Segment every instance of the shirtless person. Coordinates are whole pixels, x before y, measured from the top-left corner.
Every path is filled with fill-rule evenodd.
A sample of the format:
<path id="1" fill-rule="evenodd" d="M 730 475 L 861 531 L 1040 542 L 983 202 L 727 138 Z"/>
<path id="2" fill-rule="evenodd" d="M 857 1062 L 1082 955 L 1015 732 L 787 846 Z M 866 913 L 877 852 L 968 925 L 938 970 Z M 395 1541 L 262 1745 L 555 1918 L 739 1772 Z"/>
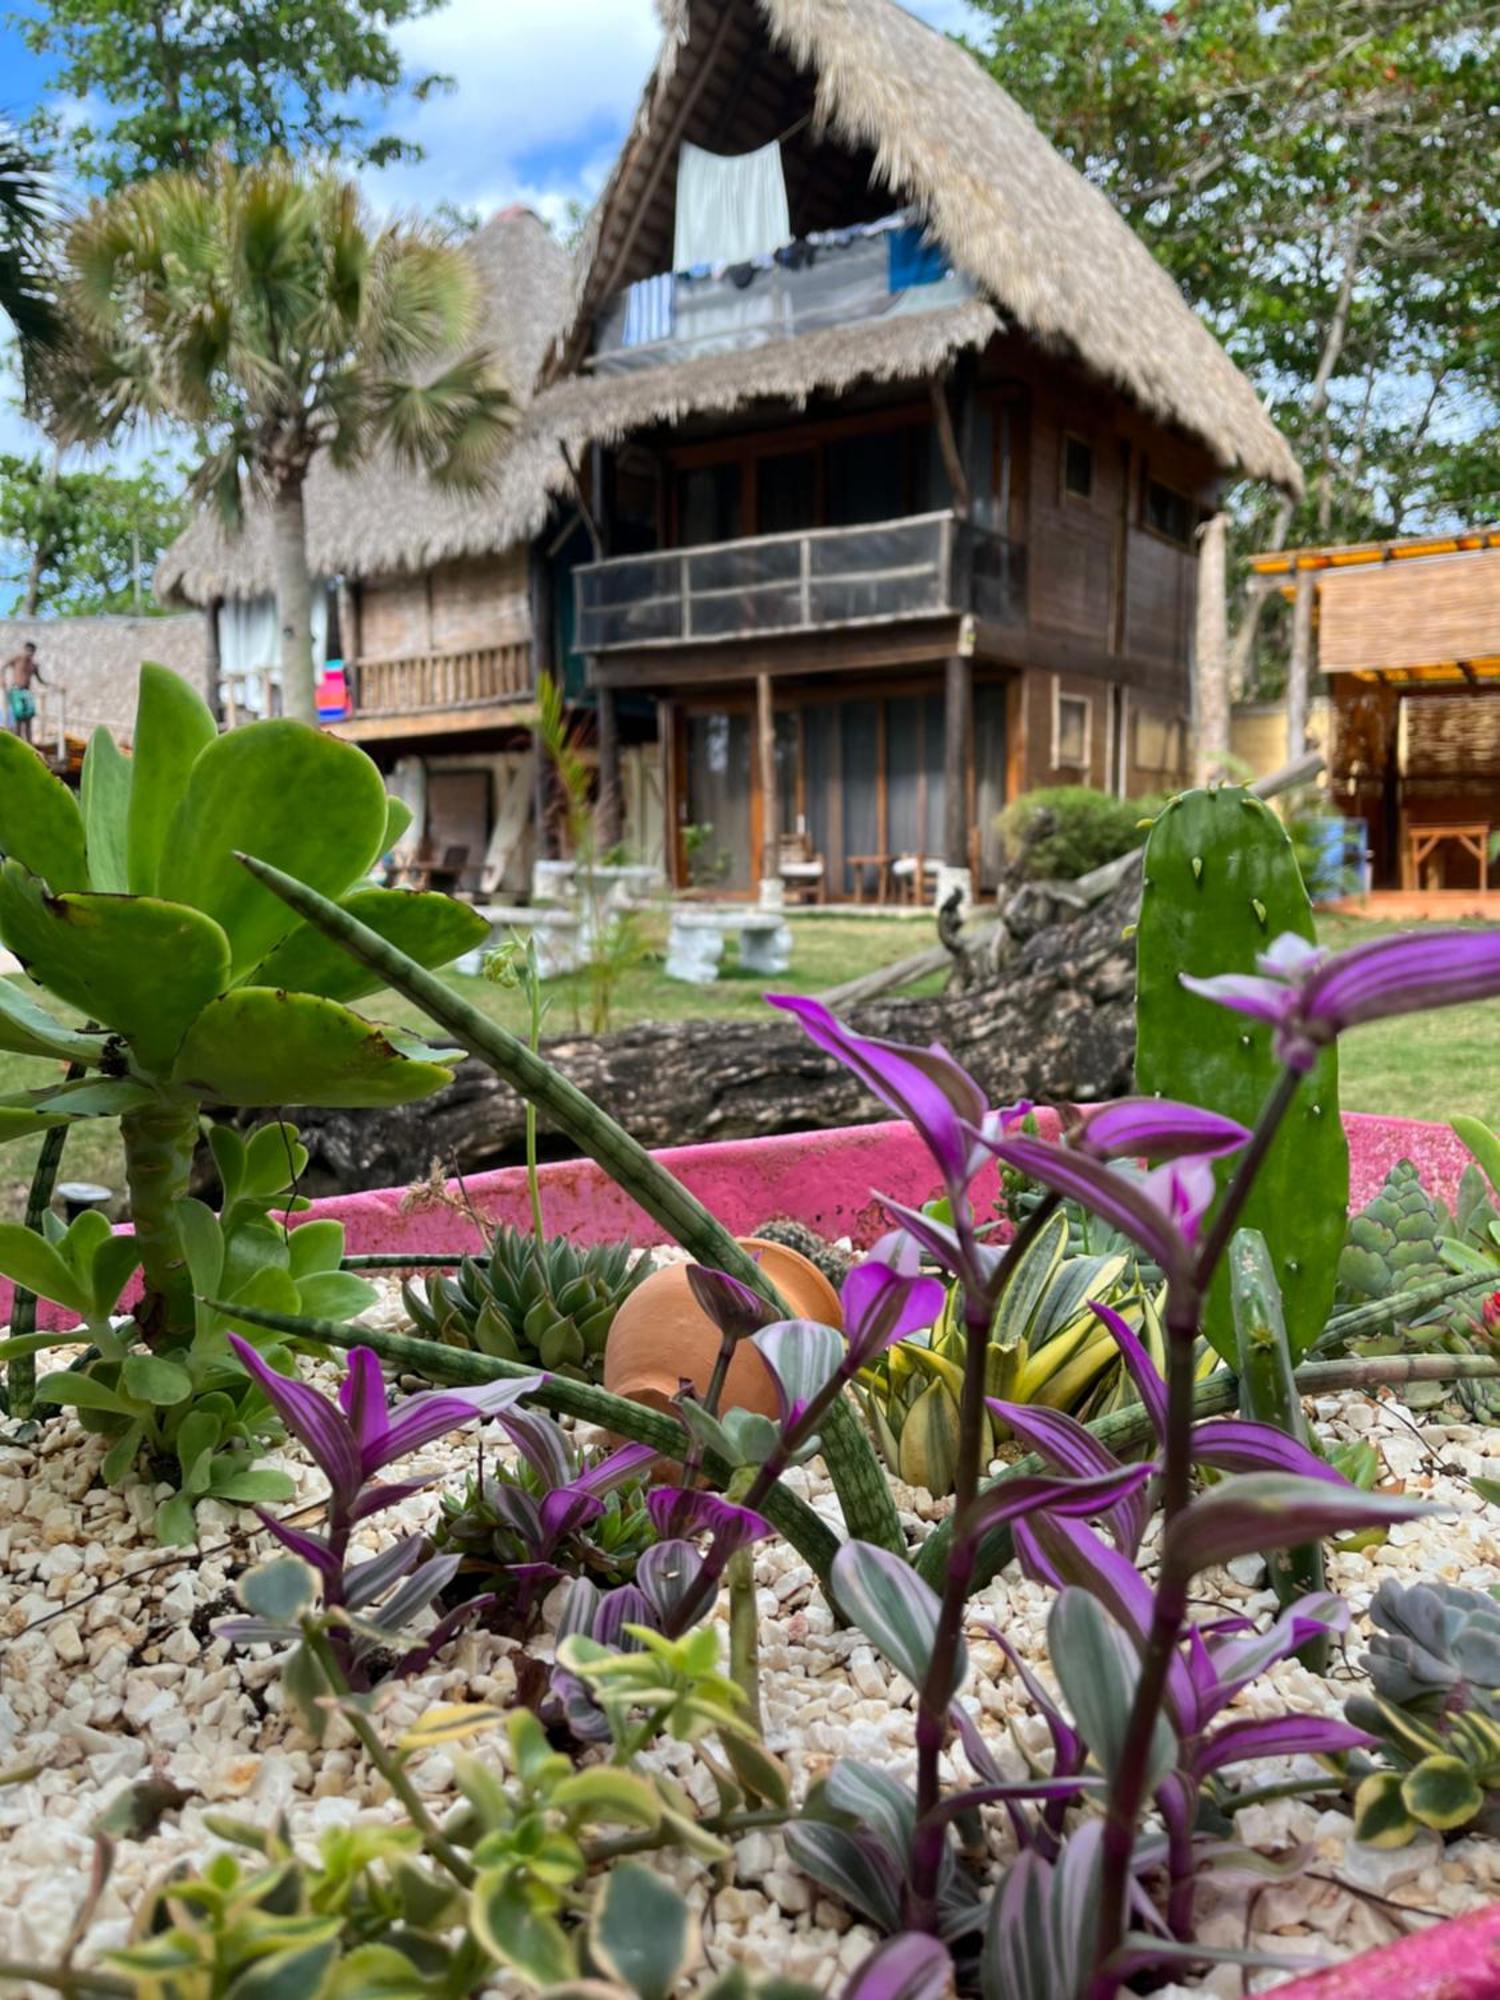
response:
<path id="1" fill-rule="evenodd" d="M 37 660 L 35 643 L 28 640 L 20 651 L 7 662 L 6 669 L 8 714 L 14 732 L 26 743 L 32 742 L 33 725 L 36 712 L 36 700 L 32 691 L 35 684 L 45 682 Z"/>

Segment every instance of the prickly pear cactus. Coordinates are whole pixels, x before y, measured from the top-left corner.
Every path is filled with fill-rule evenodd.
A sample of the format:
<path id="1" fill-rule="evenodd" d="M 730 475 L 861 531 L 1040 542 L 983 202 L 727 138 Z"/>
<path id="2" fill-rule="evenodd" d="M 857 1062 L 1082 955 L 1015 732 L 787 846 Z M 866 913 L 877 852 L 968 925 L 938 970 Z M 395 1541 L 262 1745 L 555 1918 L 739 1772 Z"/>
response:
<path id="1" fill-rule="evenodd" d="M 1254 972 L 1257 956 L 1285 931 L 1314 939 L 1311 906 L 1285 829 L 1266 805 L 1239 787 L 1192 791 L 1171 802 L 1156 821 L 1145 849 L 1141 914 L 1137 939 L 1137 1082 L 1139 1089 L 1197 1104 L 1253 1125 L 1280 1072 L 1269 1027 L 1184 990 L 1178 976 Z M 1300 1090 L 1262 1169 L 1240 1221 L 1267 1238 L 1293 1356 L 1300 1356 L 1320 1334 L 1332 1305 L 1348 1199 L 1348 1151 L 1339 1114 L 1336 1049 L 1327 1050 Z M 1222 1263 L 1213 1286 L 1205 1330 L 1218 1352 L 1233 1365 L 1235 1340 L 1227 1270 Z M 1233 1156 L 1217 1167 L 1221 1188 L 1234 1168 Z"/>

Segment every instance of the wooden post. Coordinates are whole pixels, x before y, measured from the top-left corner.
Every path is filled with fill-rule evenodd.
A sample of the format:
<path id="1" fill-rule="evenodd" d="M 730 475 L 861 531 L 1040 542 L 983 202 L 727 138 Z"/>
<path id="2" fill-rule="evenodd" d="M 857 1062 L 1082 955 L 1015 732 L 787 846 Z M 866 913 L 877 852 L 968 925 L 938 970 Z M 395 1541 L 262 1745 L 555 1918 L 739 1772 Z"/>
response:
<path id="1" fill-rule="evenodd" d="M 771 677 L 767 672 L 756 676 L 757 727 L 761 805 L 762 846 L 759 877 L 763 883 L 780 882 L 780 815 L 777 778 L 774 704 Z"/>
<path id="2" fill-rule="evenodd" d="M 972 732 L 972 661 L 965 655 L 952 655 L 946 662 L 945 689 L 945 787 L 944 860 L 952 868 L 969 867 L 969 809 L 968 786 L 969 751 Z"/>
<path id="3" fill-rule="evenodd" d="M 1309 681 L 1311 669 L 1315 576 L 1313 570 L 1298 568 L 1293 605 L 1290 653 L 1286 691 L 1287 731 L 1286 761 L 1290 762 L 1301 754 L 1306 744 Z"/>
<path id="4" fill-rule="evenodd" d="M 967 471 L 955 428 L 945 382 L 941 376 L 932 377 L 929 385 L 936 435 L 949 484 L 954 514 L 961 520 L 967 520 L 971 514 L 972 498 Z"/>
<path id="5" fill-rule="evenodd" d="M 598 781 L 598 798 L 596 811 L 597 841 L 601 855 L 619 846 L 622 835 L 622 804 L 616 695 L 613 686 L 602 684 L 597 687 Z"/>
<path id="6" fill-rule="evenodd" d="M 1201 527 L 1197 585 L 1196 645 L 1194 688 L 1195 752 L 1195 783 L 1200 786 L 1228 774 L 1231 724 L 1226 597 L 1227 517 L 1219 512 Z"/>
<path id="7" fill-rule="evenodd" d="M 219 633 L 219 618 L 224 599 L 213 598 L 206 610 L 205 687 L 203 691 L 207 702 L 221 726 L 225 726 L 224 689 L 221 679 L 222 666 Z"/>

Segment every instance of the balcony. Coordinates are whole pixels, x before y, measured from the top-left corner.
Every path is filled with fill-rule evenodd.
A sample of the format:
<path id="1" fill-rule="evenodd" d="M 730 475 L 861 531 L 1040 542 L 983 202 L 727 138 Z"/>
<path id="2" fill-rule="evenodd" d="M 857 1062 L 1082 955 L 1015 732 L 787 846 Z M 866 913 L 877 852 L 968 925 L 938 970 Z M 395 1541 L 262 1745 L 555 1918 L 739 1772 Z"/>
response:
<path id="1" fill-rule="evenodd" d="M 1025 549 L 991 532 L 943 512 L 881 523 L 768 536 L 602 561 L 576 570 L 577 649 L 585 654 L 807 633 L 970 613 L 996 623 L 1017 623 L 1025 617 Z"/>

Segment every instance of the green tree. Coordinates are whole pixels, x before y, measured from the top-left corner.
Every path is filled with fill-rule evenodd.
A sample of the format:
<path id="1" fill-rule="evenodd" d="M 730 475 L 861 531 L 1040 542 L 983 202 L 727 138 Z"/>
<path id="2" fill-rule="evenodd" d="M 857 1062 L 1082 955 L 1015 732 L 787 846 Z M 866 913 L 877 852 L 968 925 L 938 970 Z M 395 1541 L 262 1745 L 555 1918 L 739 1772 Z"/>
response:
<path id="1" fill-rule="evenodd" d="M 161 175 L 98 202 L 70 233 L 62 295 L 72 331 L 49 388 L 56 434 L 64 441 L 106 441 L 134 422 L 172 419 L 198 434 L 203 454 L 190 481 L 195 499 L 214 498 L 228 523 L 238 524 L 247 490 L 270 506 L 287 712 L 308 721 L 316 716 L 303 488 L 320 453 L 345 470 L 387 448 L 400 463 L 461 487 L 482 484 L 514 411 L 488 350 L 470 345 L 481 319 L 477 278 L 466 256 L 429 227 L 372 224 L 356 189 L 327 171 L 299 174 L 280 158 L 243 168 L 217 157 L 206 175 Z"/>
<path id="2" fill-rule="evenodd" d="M 57 330 L 46 249 L 49 232 L 56 219 L 56 205 L 49 195 L 45 165 L 8 124 L 0 120 L 0 313 L 9 321 L 20 347 L 23 372 L 29 386 L 37 355 L 53 343 Z"/>
<path id="3" fill-rule="evenodd" d="M 1500 404 L 1500 222 L 1492 174 L 1500 84 L 1500 0 L 1175 0 L 974 0 L 988 20 L 977 41 L 982 57 L 1058 148 L 1126 215 L 1262 390 L 1303 463 L 1309 491 L 1301 507 L 1263 491 L 1240 494 L 1235 512 L 1242 545 L 1401 534 L 1442 516 L 1492 517 L 1500 503 L 1495 456 L 1466 444 L 1494 424 Z M 1233 667 L 1242 678 L 1258 622 L 1259 600 L 1236 634 Z"/>
<path id="4" fill-rule="evenodd" d="M 151 593 L 151 575 L 158 558 L 186 525 L 187 511 L 182 485 L 153 464 L 130 476 L 91 470 L 61 471 L 53 458 L 0 455 L 0 538 L 15 551 L 16 596 L 9 610 L 28 616 L 51 612 L 75 615 L 116 612 L 151 613 L 159 609 Z"/>
<path id="5" fill-rule="evenodd" d="M 383 106 L 405 90 L 419 99 L 448 81 L 434 76 L 407 78 L 390 30 L 432 11 L 442 0 L 240 0 L 232 7 L 174 0 L 49 0 L 45 9 L 12 13 L 9 20 L 31 50 L 53 62 L 46 93 L 79 101 L 85 113 L 77 122 L 38 121 L 85 179 L 111 189 L 159 171 L 202 168 L 220 146 L 241 163 L 273 153 L 346 155 L 372 164 L 419 156 L 419 150 L 389 134 L 371 138 L 355 104 L 360 93 Z"/>

